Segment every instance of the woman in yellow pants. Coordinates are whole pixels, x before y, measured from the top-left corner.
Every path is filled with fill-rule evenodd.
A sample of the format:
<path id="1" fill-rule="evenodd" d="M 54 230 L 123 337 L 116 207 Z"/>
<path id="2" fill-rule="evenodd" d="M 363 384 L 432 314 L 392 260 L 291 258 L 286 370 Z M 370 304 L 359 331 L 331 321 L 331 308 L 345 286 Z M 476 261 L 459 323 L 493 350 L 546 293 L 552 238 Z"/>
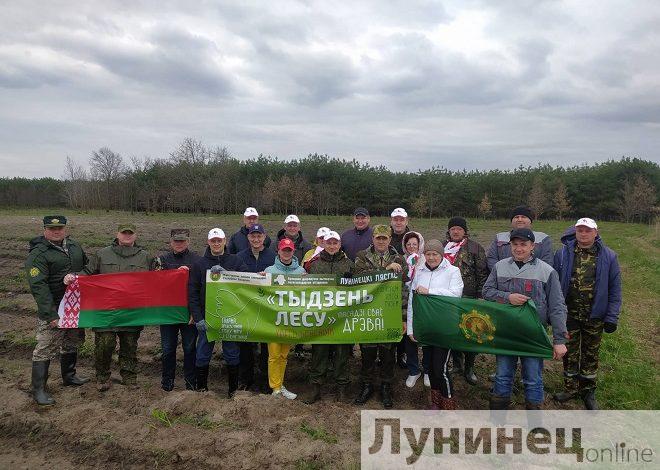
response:
<path id="1" fill-rule="evenodd" d="M 273 343 L 268 343 L 268 366 L 269 386 L 273 390 L 272 395 L 284 397 L 288 399 L 294 399 L 298 396 L 284 387 L 283 383 L 286 367 L 288 354 L 291 347 L 291 344 Z M 273 266 L 266 268 L 265 272 L 273 274 L 284 274 L 288 275 L 297 274 L 304 274 L 305 270 L 300 266 L 298 261 L 294 254 L 295 245 L 293 241 L 287 238 L 283 238 L 278 245 L 278 255 Z"/>

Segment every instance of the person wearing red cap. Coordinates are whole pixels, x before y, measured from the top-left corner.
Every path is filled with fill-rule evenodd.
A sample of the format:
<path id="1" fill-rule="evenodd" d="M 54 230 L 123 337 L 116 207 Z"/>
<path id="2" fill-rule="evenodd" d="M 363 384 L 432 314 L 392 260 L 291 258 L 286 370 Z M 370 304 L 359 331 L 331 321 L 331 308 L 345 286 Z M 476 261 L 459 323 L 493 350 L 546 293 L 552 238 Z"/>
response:
<path id="1" fill-rule="evenodd" d="M 287 358 L 291 345 L 280 343 L 268 343 L 268 374 L 269 386 L 273 390 L 272 396 L 280 396 L 289 399 L 295 399 L 297 395 L 284 387 L 283 383 L 287 362 Z M 273 265 L 266 268 L 264 272 L 273 274 L 296 275 L 306 274 L 305 270 L 300 265 L 297 258 L 294 256 L 295 246 L 294 242 L 288 238 L 284 238 L 279 241 L 277 256 Z"/>

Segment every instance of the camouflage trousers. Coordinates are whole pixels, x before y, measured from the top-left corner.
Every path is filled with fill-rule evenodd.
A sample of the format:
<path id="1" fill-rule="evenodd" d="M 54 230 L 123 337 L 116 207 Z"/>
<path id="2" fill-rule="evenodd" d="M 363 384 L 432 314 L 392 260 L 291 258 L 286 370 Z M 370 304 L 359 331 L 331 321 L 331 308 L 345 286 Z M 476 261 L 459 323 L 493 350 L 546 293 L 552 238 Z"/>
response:
<path id="1" fill-rule="evenodd" d="M 32 361 L 45 361 L 53 359 L 57 353 L 63 354 L 76 353 L 80 345 L 84 342 L 85 334 L 84 329 L 76 329 L 54 328 L 50 326 L 48 321 L 37 319 L 36 338 L 37 343 L 33 351 Z"/>
<path id="2" fill-rule="evenodd" d="M 567 327 L 570 338 L 567 343 L 567 351 L 563 359 L 565 384 L 567 392 L 583 392 L 596 388 L 596 377 L 597 373 L 600 347 L 604 324 L 603 320 L 573 317 L 569 311 L 567 322 Z"/>
<path id="3" fill-rule="evenodd" d="M 117 337 L 119 338 L 119 360 L 120 372 L 123 382 L 127 384 L 135 384 L 137 375 L 137 348 L 140 331 L 97 331 L 95 334 L 95 364 L 97 381 L 100 383 L 110 381 L 112 356 L 116 347 Z"/>

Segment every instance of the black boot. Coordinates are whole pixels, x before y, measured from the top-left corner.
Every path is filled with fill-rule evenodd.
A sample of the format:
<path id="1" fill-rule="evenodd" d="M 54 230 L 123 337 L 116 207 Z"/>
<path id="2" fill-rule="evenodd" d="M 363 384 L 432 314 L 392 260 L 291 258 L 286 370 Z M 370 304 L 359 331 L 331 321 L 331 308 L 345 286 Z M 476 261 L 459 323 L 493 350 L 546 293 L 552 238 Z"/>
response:
<path id="1" fill-rule="evenodd" d="M 348 385 L 346 384 L 342 384 L 337 386 L 336 399 L 336 401 L 342 403 L 346 403 L 348 400 Z"/>
<path id="2" fill-rule="evenodd" d="M 489 403 L 489 409 L 494 410 L 508 410 L 510 403 L 510 397 L 502 397 L 494 395 L 491 395 Z"/>
<path id="3" fill-rule="evenodd" d="M 48 376 L 48 372 L 50 361 L 32 361 L 32 394 L 35 401 L 40 405 L 53 405 L 55 401 L 45 390 Z"/>
<path id="4" fill-rule="evenodd" d="M 312 404 L 318 401 L 321 397 L 321 385 L 316 383 L 312 383 L 310 391 L 303 397 L 303 402 L 307 404 Z"/>
<path id="5" fill-rule="evenodd" d="M 381 386 L 381 397 L 384 410 L 385 409 L 391 409 L 393 406 L 393 400 L 392 393 L 391 384 L 387 383 L 383 383 Z"/>
<path id="6" fill-rule="evenodd" d="M 163 390 L 168 392 L 173 390 L 174 386 L 174 380 L 172 379 L 163 379 L 161 382 L 161 387 Z"/>
<path id="7" fill-rule="evenodd" d="M 595 397 L 595 389 L 591 389 L 587 390 L 583 395 L 584 404 L 586 409 L 589 410 L 598 410 L 600 409 Z"/>
<path id="8" fill-rule="evenodd" d="M 227 365 L 228 377 L 228 398 L 233 398 L 234 394 L 238 387 L 238 380 L 239 370 L 238 365 Z"/>
<path id="9" fill-rule="evenodd" d="M 359 405 L 363 405 L 367 403 L 371 397 L 374 391 L 373 386 L 369 383 L 363 383 L 360 391 L 358 395 L 354 400 L 354 404 Z"/>
<path id="10" fill-rule="evenodd" d="M 72 352 L 74 353 L 60 354 L 61 371 L 64 386 L 80 386 L 90 381 L 90 379 L 76 376 L 77 352 Z"/>
<path id="11" fill-rule="evenodd" d="M 463 373 L 464 369 L 464 356 L 463 352 L 459 351 L 452 351 L 451 358 L 452 356 L 452 366 L 448 372 L 450 374 Z"/>
<path id="12" fill-rule="evenodd" d="M 208 381 L 209 365 L 201 367 L 195 367 L 196 383 L 196 391 L 208 391 Z"/>
<path id="13" fill-rule="evenodd" d="M 478 379 L 474 371 L 474 363 L 476 358 L 476 354 L 472 353 L 465 353 L 465 357 L 464 368 L 463 374 L 465 379 L 469 384 L 474 386 L 478 383 Z"/>

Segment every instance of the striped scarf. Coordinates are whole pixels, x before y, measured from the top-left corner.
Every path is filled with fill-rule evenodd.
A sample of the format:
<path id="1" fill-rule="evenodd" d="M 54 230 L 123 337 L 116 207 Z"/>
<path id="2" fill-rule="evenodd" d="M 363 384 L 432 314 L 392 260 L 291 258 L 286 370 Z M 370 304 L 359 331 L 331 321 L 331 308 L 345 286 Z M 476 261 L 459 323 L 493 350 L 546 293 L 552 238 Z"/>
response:
<path id="1" fill-rule="evenodd" d="M 446 259 L 453 265 L 456 259 L 457 255 L 463 245 L 464 246 L 467 242 L 467 238 L 465 238 L 460 242 L 453 242 L 449 241 L 446 245 L 444 251 L 444 258 Z"/>

